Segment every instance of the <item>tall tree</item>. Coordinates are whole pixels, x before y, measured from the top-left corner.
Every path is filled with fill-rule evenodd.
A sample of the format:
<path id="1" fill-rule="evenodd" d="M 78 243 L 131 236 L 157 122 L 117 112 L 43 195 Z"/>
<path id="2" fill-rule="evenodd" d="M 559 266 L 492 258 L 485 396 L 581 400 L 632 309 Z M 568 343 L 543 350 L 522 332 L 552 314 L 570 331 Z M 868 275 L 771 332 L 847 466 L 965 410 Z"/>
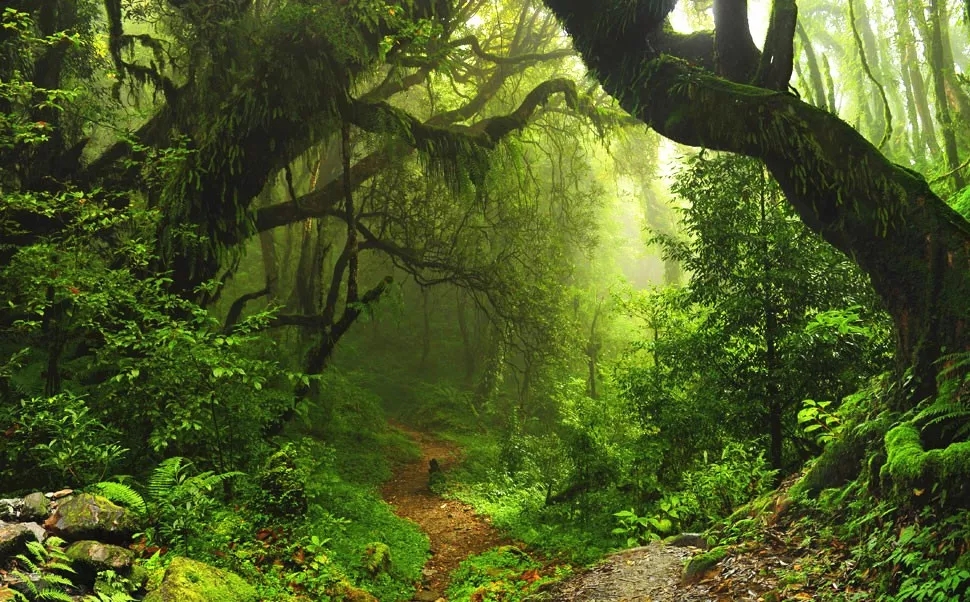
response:
<path id="1" fill-rule="evenodd" d="M 857 262 L 868 275 L 896 326 L 899 373 L 912 366 L 918 381 L 915 394 L 898 400 L 899 407 L 909 407 L 936 390 L 937 361 L 943 354 L 970 349 L 969 310 L 964 300 L 970 296 L 970 225 L 935 194 L 920 175 L 891 162 L 855 130 L 831 114 L 813 107 L 788 93 L 797 10 L 795 0 L 774 0 L 763 52 L 751 53 L 751 34 L 744 19 L 726 19 L 709 32 L 677 33 L 664 23 L 676 1 L 644 0 L 631 4 L 569 0 L 545 0 L 562 21 L 588 65 L 626 109 L 665 136 L 682 143 L 743 154 L 761 159 L 783 188 L 787 198 L 806 225 Z M 716 0 L 715 10 L 739 14 L 748 12 L 746 0 Z"/>

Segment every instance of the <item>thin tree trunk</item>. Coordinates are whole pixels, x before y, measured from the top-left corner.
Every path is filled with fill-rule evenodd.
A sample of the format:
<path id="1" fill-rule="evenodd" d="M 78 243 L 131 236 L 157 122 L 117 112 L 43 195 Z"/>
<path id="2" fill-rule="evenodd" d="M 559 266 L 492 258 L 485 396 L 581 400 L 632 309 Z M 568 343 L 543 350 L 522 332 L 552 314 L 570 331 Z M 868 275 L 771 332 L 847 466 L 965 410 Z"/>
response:
<path id="1" fill-rule="evenodd" d="M 813 90 L 814 104 L 821 109 L 834 111 L 834 106 L 826 106 L 826 95 L 821 73 L 812 44 L 803 26 L 799 23 L 796 30 L 805 56 L 808 68 L 811 85 Z"/>
<path id="2" fill-rule="evenodd" d="M 930 64 L 934 85 L 937 114 L 943 134 L 945 153 L 948 168 L 952 173 L 952 178 L 955 191 L 964 188 L 965 180 L 960 169 L 961 164 L 949 100 L 947 96 L 942 31 L 942 0 L 930 0 Z"/>

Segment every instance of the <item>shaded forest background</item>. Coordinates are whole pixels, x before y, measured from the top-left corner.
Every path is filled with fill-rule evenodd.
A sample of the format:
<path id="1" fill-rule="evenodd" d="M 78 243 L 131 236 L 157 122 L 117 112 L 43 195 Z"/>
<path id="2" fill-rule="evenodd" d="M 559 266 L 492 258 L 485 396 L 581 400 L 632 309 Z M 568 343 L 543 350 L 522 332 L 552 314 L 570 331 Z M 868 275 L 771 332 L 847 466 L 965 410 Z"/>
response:
<path id="1" fill-rule="evenodd" d="M 837 578 L 878 599 L 961 599 L 970 583 L 966 510 L 970 279 L 970 83 L 970 33 L 963 4 L 812 0 L 796 3 L 689 1 L 608 5 L 529 1 L 7 0 L 0 10 L 0 492 L 12 495 L 67 487 L 140 498 L 149 511 L 142 545 L 167 552 L 147 561 L 155 572 L 182 554 L 239 572 L 268 600 L 342 598 L 367 592 L 381 600 L 408 599 L 427 555 L 426 537 L 380 502 L 377 486 L 416 449 L 388 420 L 451 437 L 466 449 L 465 461 L 438 488 L 475 506 L 518 540 L 564 562 L 589 563 L 610 549 L 715 526 L 723 543 L 756 536 L 733 511 L 785 484 L 814 546 L 843 549 L 790 583 L 803 584 L 850 562 Z M 100 595 L 134 596 L 137 587 L 102 583 Z"/>

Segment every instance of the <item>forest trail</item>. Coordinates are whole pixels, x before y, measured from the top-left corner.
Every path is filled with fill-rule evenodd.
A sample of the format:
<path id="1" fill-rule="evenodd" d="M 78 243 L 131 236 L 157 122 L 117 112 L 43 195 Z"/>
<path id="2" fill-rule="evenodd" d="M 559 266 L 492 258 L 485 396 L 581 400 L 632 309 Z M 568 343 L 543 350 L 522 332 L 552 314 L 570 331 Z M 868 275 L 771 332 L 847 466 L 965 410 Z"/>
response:
<path id="1" fill-rule="evenodd" d="M 688 558 L 701 551 L 696 548 L 671 546 L 655 542 L 648 545 L 625 550 L 609 555 L 596 565 L 552 586 L 544 599 L 550 602 L 762 602 L 773 599 L 810 600 L 815 598 L 794 590 L 787 596 L 771 595 L 778 590 L 777 573 L 790 565 L 783 557 L 783 551 L 751 543 L 745 550 L 735 550 L 721 562 L 687 584 L 682 578 L 684 566 Z"/>
<path id="2" fill-rule="evenodd" d="M 401 466 L 382 489 L 383 498 L 394 507 L 395 513 L 416 523 L 429 536 L 431 555 L 423 570 L 424 579 L 415 593 L 414 600 L 433 601 L 444 597 L 448 586 L 450 573 L 456 569 L 462 560 L 496 546 L 512 543 L 492 526 L 487 519 L 476 514 L 471 507 L 458 501 L 445 499 L 429 490 L 429 462 L 435 458 L 445 471 L 460 459 L 460 449 L 454 444 L 394 423 L 393 427 L 408 435 L 421 449 L 421 459 Z"/>
<path id="3" fill-rule="evenodd" d="M 692 583 L 682 582 L 683 568 L 688 558 L 701 551 L 697 548 L 670 546 L 655 542 L 648 545 L 621 551 L 607 556 L 599 563 L 549 587 L 538 599 L 554 602 L 759 602 L 778 587 L 776 573 L 790 566 L 786 551 L 775 546 L 748 543 L 743 551 L 738 549 Z M 461 449 L 455 444 L 409 428 L 394 422 L 393 427 L 410 437 L 421 449 L 421 459 L 400 466 L 382 489 L 383 498 L 394 507 L 395 513 L 416 523 L 429 536 L 431 555 L 423 570 L 424 577 L 413 597 L 414 601 L 431 602 L 445 599 L 451 573 L 468 557 L 512 542 L 466 504 L 439 496 L 429 489 L 429 462 L 435 458 L 445 471 L 460 461 Z"/>

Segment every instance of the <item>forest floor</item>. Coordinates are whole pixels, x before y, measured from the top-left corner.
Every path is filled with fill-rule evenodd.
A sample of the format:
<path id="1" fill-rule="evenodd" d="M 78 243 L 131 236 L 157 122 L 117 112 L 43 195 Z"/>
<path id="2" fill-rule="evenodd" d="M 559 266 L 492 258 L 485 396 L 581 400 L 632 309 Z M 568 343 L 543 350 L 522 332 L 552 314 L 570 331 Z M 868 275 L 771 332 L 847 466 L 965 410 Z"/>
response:
<path id="1" fill-rule="evenodd" d="M 688 584 L 681 579 L 687 558 L 700 551 L 695 548 L 674 547 L 654 542 L 646 546 L 625 550 L 608 556 L 600 563 L 552 587 L 547 598 L 550 602 L 764 602 L 768 600 L 812 600 L 811 596 L 802 598 L 800 593 L 782 598 L 772 594 L 778 587 L 776 575 L 789 564 L 778 550 L 757 546 L 735 551 L 710 570 Z"/>
<path id="2" fill-rule="evenodd" d="M 414 431 L 399 424 L 392 425 L 413 439 L 421 448 L 421 459 L 401 466 L 382 489 L 384 499 L 394 506 L 396 514 L 413 521 L 429 536 L 431 555 L 423 570 L 424 577 L 413 600 L 434 601 L 445 597 L 450 575 L 464 559 L 497 546 L 513 543 L 490 524 L 488 519 L 475 513 L 471 507 L 459 501 L 446 499 L 429 490 L 429 462 L 436 459 L 442 470 L 446 471 L 460 460 L 460 448 L 453 443 Z"/>
<path id="3" fill-rule="evenodd" d="M 599 563 L 549 587 L 540 597 L 551 602 L 751 602 L 772 599 L 770 592 L 778 591 L 777 575 L 792 565 L 784 547 L 750 543 L 735 549 L 711 570 L 689 583 L 682 582 L 683 568 L 689 558 L 701 549 L 669 546 L 656 542 L 649 545 L 622 551 L 606 557 Z M 415 522 L 430 538 L 431 557 L 423 569 L 423 580 L 412 599 L 417 601 L 432 602 L 445 599 L 451 573 L 465 559 L 494 547 L 513 543 L 490 524 L 489 519 L 476 514 L 470 506 L 455 500 L 446 499 L 429 490 L 429 462 L 435 458 L 445 472 L 461 460 L 461 449 L 453 443 L 396 424 L 392 425 L 414 440 L 421 450 L 421 459 L 400 466 L 382 489 L 384 499 L 394 506 L 396 514 Z M 809 599 L 797 594 L 789 599 Z"/>

